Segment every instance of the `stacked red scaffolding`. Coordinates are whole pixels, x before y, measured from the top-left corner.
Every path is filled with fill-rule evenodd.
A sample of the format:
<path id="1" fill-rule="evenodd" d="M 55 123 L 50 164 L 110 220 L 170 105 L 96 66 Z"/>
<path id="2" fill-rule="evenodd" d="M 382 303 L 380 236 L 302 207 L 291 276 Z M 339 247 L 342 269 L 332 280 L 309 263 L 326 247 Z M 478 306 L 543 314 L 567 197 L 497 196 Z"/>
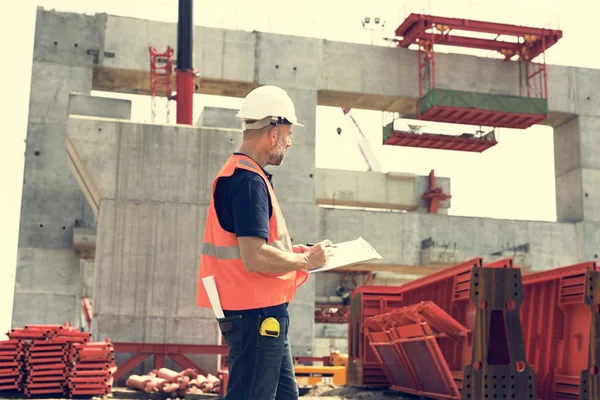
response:
<path id="1" fill-rule="evenodd" d="M 5 341 L 0 341 L 0 391 L 6 391 L 11 390 L 22 391 L 23 363 L 24 356 L 26 349 L 25 344 L 19 340 L 7 340 Z"/>
<path id="2" fill-rule="evenodd" d="M 111 393 L 112 377 L 116 370 L 112 345 L 109 341 L 101 343 L 90 343 L 91 333 L 81 332 L 69 325 L 64 325 L 28 325 L 23 328 L 15 328 L 7 333 L 10 340 L 0 343 L 0 381 L 7 384 L 0 384 L 0 390 L 20 390 L 28 397 L 36 395 L 57 395 L 68 397 L 75 395 L 101 395 Z"/>
<path id="3" fill-rule="evenodd" d="M 117 369 L 115 362 L 114 347 L 108 339 L 104 342 L 94 342 L 78 344 L 73 345 L 71 352 L 71 358 L 73 365 L 69 375 L 68 384 L 71 395 L 84 395 L 88 396 L 105 395 L 112 393 L 113 376 Z"/>
<path id="4" fill-rule="evenodd" d="M 48 394 L 54 394 L 67 395 L 65 382 L 68 375 L 69 367 L 69 339 L 65 338 L 54 338 L 50 339 L 33 339 L 27 350 L 25 358 L 25 370 L 24 391 L 27 398 L 33 395 Z"/>

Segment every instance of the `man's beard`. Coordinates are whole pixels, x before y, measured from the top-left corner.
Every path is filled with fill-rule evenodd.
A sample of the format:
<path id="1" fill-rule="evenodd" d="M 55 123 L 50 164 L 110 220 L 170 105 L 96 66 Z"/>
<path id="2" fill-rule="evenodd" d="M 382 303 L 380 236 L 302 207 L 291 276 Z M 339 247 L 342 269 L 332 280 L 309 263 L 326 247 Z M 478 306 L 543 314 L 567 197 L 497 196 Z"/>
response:
<path id="1" fill-rule="evenodd" d="M 285 155 L 286 150 L 287 148 L 284 142 L 279 140 L 277 145 L 272 151 L 269 155 L 269 160 L 268 164 L 271 165 L 275 165 L 277 166 L 281 164 Z"/>

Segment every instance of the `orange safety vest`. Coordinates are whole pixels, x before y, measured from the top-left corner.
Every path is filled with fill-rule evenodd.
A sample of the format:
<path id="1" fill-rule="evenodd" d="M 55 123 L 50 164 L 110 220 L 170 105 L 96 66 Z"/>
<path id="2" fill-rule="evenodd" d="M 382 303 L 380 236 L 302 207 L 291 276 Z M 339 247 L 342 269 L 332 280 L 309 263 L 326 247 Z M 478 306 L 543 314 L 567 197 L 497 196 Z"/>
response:
<path id="1" fill-rule="evenodd" d="M 231 176 L 237 168 L 245 169 L 259 174 L 265 181 L 272 202 L 272 215 L 269 221 L 269 237 L 267 244 L 286 252 L 293 252 L 292 245 L 280 207 L 270 183 L 262 168 L 249 157 L 234 154 L 230 156 L 212 183 L 212 192 L 206 221 L 202 251 L 200 259 L 199 275 L 197 295 L 197 304 L 201 307 L 211 307 L 201 278 L 213 275 L 222 308 L 226 310 L 241 310 L 267 307 L 289 302 L 293 299 L 296 289 L 308 279 L 308 273 L 302 270 L 273 275 L 256 272 L 250 273 L 245 267 L 241 259 L 237 236 L 223 229 L 219 223 L 214 203 L 214 196 L 217 180 L 221 177 Z"/>

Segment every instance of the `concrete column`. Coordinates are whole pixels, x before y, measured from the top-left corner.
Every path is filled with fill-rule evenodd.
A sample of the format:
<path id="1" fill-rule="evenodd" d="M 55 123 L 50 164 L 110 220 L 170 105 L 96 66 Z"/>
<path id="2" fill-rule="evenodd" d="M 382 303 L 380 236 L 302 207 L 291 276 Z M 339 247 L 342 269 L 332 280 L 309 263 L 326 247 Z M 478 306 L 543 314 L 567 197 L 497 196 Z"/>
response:
<path id="1" fill-rule="evenodd" d="M 197 274 L 212 180 L 230 153 L 236 149 L 241 139 L 241 132 L 176 125 L 137 124 L 124 121 L 71 116 L 69 120 L 67 144 L 68 152 L 80 185 L 98 216 L 95 276 L 93 338 L 99 340 L 108 337 L 114 342 L 138 342 L 200 344 L 218 344 L 220 336 L 213 310 L 196 307 Z M 216 373 L 217 356 L 191 357 L 210 373 Z M 149 365 L 145 365 L 142 372 L 148 372 Z"/>
<path id="2" fill-rule="evenodd" d="M 283 87 L 294 101 L 297 117 L 305 127 L 294 127 L 292 131 L 292 144 L 281 166 L 265 168 L 273 174 L 273 185 L 276 192 L 294 244 L 299 244 L 313 242 L 321 240 L 318 219 L 318 208 L 316 204 L 315 178 L 315 142 L 317 95 L 316 91 L 295 89 Z M 311 276 L 304 285 L 300 287 L 289 307 L 291 327 L 290 338 L 293 354 L 297 356 L 308 356 L 312 354 L 314 343 L 314 315 L 315 293 L 315 277 Z"/>
<path id="3" fill-rule="evenodd" d="M 25 159 L 18 252 L 12 325 L 17 327 L 27 324 L 61 324 L 66 321 L 75 321 L 78 306 L 77 302 L 79 258 L 71 248 L 74 225 L 94 227 L 94 220 L 92 214 L 68 168 L 65 147 L 65 131 L 70 92 L 90 93 L 95 59 L 87 52 L 102 49 L 106 15 L 91 16 L 48 11 L 38 8 L 34 44 L 27 139 Z"/>
<path id="4" fill-rule="evenodd" d="M 578 107 L 579 115 L 554 128 L 555 170 L 557 210 L 557 221 L 577 223 L 577 230 L 579 241 L 579 248 L 573 249 L 577 254 L 580 261 L 597 260 L 600 253 L 600 239 L 597 234 L 600 230 L 600 188 L 598 184 L 600 180 L 600 161 L 597 156 L 600 151 L 597 136 L 600 131 L 600 116 L 592 115 L 597 113 L 597 108 L 592 108 L 594 98 L 583 93 L 578 93 Z"/>
<path id="5" fill-rule="evenodd" d="M 600 222 L 600 189 L 597 184 L 600 180 L 600 160 L 596 157 L 600 147 L 597 143 L 596 137 L 600 129 L 600 117 L 594 116 L 578 116 L 556 127 L 554 131 L 555 166 L 557 206 L 557 221 L 566 222 L 593 221 Z"/>

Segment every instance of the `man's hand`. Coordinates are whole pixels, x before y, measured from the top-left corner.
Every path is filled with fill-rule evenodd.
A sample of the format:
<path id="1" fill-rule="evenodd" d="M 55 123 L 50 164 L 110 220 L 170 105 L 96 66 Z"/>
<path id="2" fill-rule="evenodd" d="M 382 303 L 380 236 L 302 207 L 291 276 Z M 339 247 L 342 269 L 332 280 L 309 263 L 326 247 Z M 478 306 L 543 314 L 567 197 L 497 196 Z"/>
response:
<path id="1" fill-rule="evenodd" d="M 333 249 L 331 248 L 332 242 L 329 240 L 324 240 L 307 249 L 308 249 L 307 259 L 308 263 L 308 268 L 309 270 L 318 268 L 326 264 L 333 254 Z"/>
<path id="2" fill-rule="evenodd" d="M 293 248 L 293 252 L 296 253 L 302 253 L 309 252 L 311 248 L 304 245 L 294 245 Z"/>

